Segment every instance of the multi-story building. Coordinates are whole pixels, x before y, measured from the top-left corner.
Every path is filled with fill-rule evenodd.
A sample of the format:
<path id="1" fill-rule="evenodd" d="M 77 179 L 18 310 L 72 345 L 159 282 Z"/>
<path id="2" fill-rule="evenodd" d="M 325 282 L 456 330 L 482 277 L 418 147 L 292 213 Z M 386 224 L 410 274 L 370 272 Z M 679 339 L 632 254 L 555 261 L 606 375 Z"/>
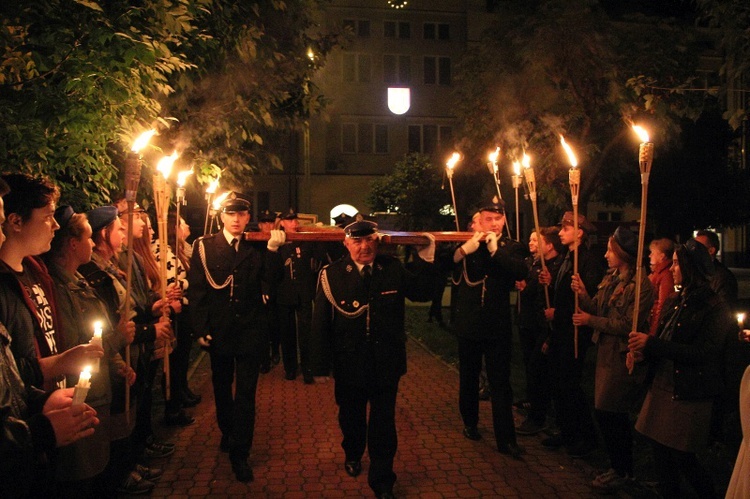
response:
<path id="1" fill-rule="evenodd" d="M 255 177 L 256 205 L 259 210 L 267 208 L 281 210 L 293 205 L 303 212 L 317 214 L 321 221 L 328 222 L 332 211 L 342 204 L 350 205 L 349 210 L 369 211 L 365 201 L 372 180 L 389 172 L 409 152 L 427 153 L 440 160 L 453 145 L 453 132 L 456 125 L 451 93 L 452 75 L 455 65 L 472 38 L 476 39 L 488 15 L 488 2 L 483 0 L 355 0 L 335 0 L 327 7 L 322 27 L 348 26 L 354 36 L 350 45 L 331 53 L 312 82 L 330 102 L 324 115 L 310 119 L 308 141 L 305 132 L 292 144 L 282 173 Z M 389 110 L 388 91 L 389 87 L 408 88 L 410 92 L 410 107 L 402 115 Z"/>

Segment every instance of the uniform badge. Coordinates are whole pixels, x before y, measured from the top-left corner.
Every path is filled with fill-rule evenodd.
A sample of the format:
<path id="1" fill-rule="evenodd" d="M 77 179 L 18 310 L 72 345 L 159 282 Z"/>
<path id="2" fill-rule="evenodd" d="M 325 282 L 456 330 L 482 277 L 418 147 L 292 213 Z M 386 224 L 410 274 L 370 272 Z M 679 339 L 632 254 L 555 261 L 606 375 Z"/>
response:
<path id="1" fill-rule="evenodd" d="M 300 247 L 296 247 L 296 252 L 297 258 L 301 258 L 301 249 Z"/>
<path id="2" fill-rule="evenodd" d="M 352 302 L 353 307 L 358 308 L 359 306 L 359 302 L 355 300 L 355 301 Z"/>
<path id="3" fill-rule="evenodd" d="M 351 265 L 347 265 L 346 267 L 346 271 L 348 272 L 352 272 L 353 269 Z"/>

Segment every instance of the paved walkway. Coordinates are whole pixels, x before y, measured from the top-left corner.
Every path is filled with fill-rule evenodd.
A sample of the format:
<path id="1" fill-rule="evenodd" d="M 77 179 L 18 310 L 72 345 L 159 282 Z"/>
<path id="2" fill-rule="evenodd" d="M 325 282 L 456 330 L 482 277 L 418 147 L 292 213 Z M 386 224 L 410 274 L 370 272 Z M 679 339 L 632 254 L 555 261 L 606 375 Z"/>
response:
<path id="1" fill-rule="evenodd" d="M 203 396 L 203 401 L 192 411 L 197 423 L 185 428 L 166 428 L 154 420 L 160 437 L 176 443 L 176 452 L 170 457 L 151 464 L 165 468 L 152 497 L 218 497 L 315 498 L 374 497 L 366 481 L 368 458 L 363 459 L 363 474 L 354 479 L 343 472 L 343 460 L 332 381 L 305 386 L 299 377 L 295 382 L 284 380 L 282 367 L 278 366 L 260 378 L 257 396 L 257 416 L 255 438 L 250 460 L 255 476 L 254 482 L 246 485 L 235 481 L 227 454 L 219 452 L 220 432 L 216 424 L 209 363 L 206 356 L 199 360 L 190 382 L 192 389 Z M 485 438 L 479 442 L 469 441 L 461 435 L 462 425 L 457 407 L 458 377 L 456 372 L 410 339 L 408 344 L 409 372 L 401 381 L 397 409 L 399 446 L 394 467 L 398 477 L 394 491 L 401 498 L 459 498 L 470 497 L 570 498 L 595 497 L 588 485 L 596 471 L 586 461 L 570 459 L 563 451 L 548 451 L 540 445 L 541 437 L 520 437 L 527 451 L 523 461 L 517 461 L 498 453 L 495 448 L 488 402 L 481 402 L 479 428 Z"/>

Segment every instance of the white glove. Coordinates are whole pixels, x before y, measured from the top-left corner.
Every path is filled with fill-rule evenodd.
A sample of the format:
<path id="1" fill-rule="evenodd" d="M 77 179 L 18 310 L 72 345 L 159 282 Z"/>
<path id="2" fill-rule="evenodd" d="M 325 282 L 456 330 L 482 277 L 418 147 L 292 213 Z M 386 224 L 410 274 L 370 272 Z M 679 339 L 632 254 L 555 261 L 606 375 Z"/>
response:
<path id="1" fill-rule="evenodd" d="M 435 254 L 435 238 L 433 234 L 427 233 L 420 233 L 429 239 L 429 244 L 422 246 L 420 246 L 417 252 L 419 257 L 423 260 L 429 263 L 433 263 Z"/>
<path id="2" fill-rule="evenodd" d="M 495 256 L 494 255 L 498 248 L 498 235 L 493 232 L 488 232 L 485 241 L 487 244 L 487 248 L 491 256 Z"/>
<path id="3" fill-rule="evenodd" d="M 460 247 L 463 253 L 468 256 L 470 254 L 475 252 L 479 248 L 481 240 L 484 234 L 483 232 L 475 232 L 471 239 L 466 242 Z"/>
<path id="4" fill-rule="evenodd" d="M 286 241 L 285 232 L 281 230 L 274 229 L 270 231 L 270 235 L 267 246 L 267 249 L 272 252 L 277 252 L 278 250 Z"/>

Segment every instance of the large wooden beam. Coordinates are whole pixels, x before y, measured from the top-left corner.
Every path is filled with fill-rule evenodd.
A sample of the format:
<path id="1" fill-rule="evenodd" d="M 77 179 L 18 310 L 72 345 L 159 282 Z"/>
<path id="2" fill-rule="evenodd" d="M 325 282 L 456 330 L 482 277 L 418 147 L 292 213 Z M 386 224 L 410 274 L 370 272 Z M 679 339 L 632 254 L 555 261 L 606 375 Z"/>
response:
<path id="1" fill-rule="evenodd" d="M 285 238 L 289 241 L 343 242 L 345 238 L 344 231 L 340 229 L 320 229 L 316 230 L 300 230 L 296 232 L 287 233 Z M 429 239 L 420 232 L 380 231 L 381 236 L 381 243 L 388 244 L 417 245 L 424 245 L 429 243 Z M 437 232 L 428 232 L 435 237 L 436 242 L 464 242 L 468 240 L 473 236 L 472 232 L 439 231 Z M 251 241 L 267 241 L 269 238 L 269 234 L 258 232 L 244 232 L 245 239 Z"/>

